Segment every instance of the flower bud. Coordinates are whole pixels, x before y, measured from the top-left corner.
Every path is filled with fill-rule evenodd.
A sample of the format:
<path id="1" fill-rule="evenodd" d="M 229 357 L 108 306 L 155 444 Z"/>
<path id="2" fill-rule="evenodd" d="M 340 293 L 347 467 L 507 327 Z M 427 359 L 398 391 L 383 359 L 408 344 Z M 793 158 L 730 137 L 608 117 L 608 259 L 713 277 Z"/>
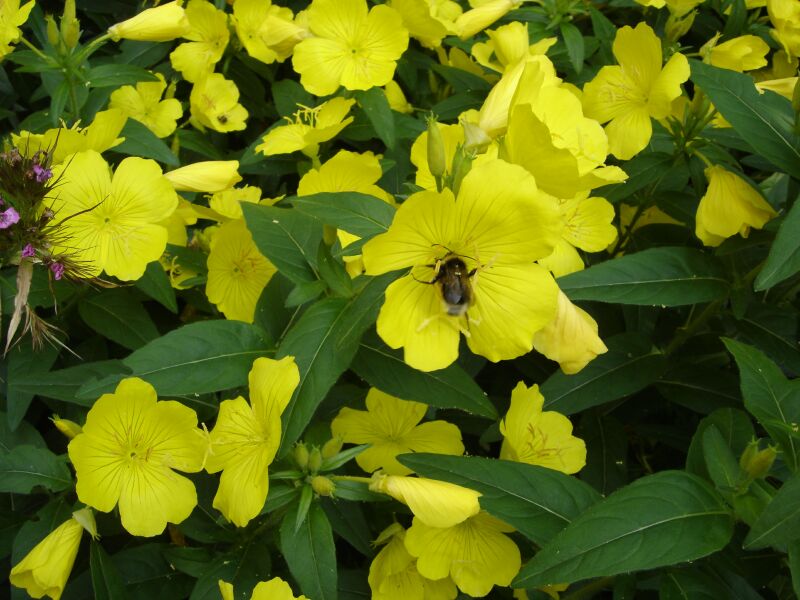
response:
<path id="1" fill-rule="evenodd" d="M 309 460 L 309 452 L 304 443 L 299 443 L 295 446 L 293 456 L 294 460 L 297 465 L 301 470 L 305 470 L 307 468 Z"/>
<path id="2" fill-rule="evenodd" d="M 755 440 L 750 442 L 742 454 L 740 460 L 740 466 L 748 475 L 752 479 L 762 479 L 768 474 L 772 466 L 777 455 L 776 449 L 770 446 L 762 450 L 758 448 L 759 442 Z"/>
<path id="3" fill-rule="evenodd" d="M 189 33 L 191 27 L 180 0 L 176 0 L 166 4 L 146 10 L 125 21 L 115 24 L 107 30 L 113 41 L 123 39 L 159 42 L 170 41 Z"/>
<path id="4" fill-rule="evenodd" d="M 315 493 L 320 496 L 329 497 L 333 496 L 335 489 L 335 483 L 327 477 L 318 475 L 311 478 L 311 486 Z"/>
<path id="5" fill-rule="evenodd" d="M 453 194 L 457 196 L 460 185 L 464 178 L 471 169 L 474 156 L 470 151 L 466 150 L 463 146 L 459 146 L 454 156 L 451 174 L 450 187 L 453 192 Z"/>
<path id="6" fill-rule="evenodd" d="M 308 471 L 312 473 L 316 473 L 320 469 L 322 462 L 322 456 L 319 448 L 316 447 L 311 450 L 308 461 Z"/>
<path id="7" fill-rule="evenodd" d="M 231 188 L 242 179 L 238 172 L 239 165 L 238 161 L 204 161 L 191 164 L 168 172 L 164 174 L 176 191 L 183 191 L 213 193 L 222 191 Z"/>
<path id="8" fill-rule="evenodd" d="M 82 427 L 74 422 L 66 419 L 62 419 L 55 413 L 51 419 L 58 430 L 70 440 L 74 438 L 82 432 Z"/>
<path id="9" fill-rule="evenodd" d="M 671 13 L 666 22 L 665 29 L 666 39 L 671 42 L 676 42 L 692 28 L 697 11 L 693 10 L 686 14 L 682 15 Z"/>
<path id="10" fill-rule="evenodd" d="M 76 13 L 75 0 L 66 0 L 63 13 L 61 19 L 61 36 L 67 48 L 72 49 L 77 45 L 80 35 L 80 24 L 76 17 Z"/>
<path id="11" fill-rule="evenodd" d="M 45 15 L 46 25 L 46 31 L 48 42 L 55 48 L 59 47 L 60 40 L 58 27 L 54 18 L 52 15 Z"/>
<path id="12" fill-rule="evenodd" d="M 477 124 L 462 119 L 460 122 L 464 130 L 465 141 L 464 146 L 466 149 L 479 154 L 484 152 L 493 139 Z"/>
<path id="13" fill-rule="evenodd" d="M 94 512 L 88 507 L 86 507 L 77 511 L 73 512 L 73 517 L 95 540 L 99 538 Z"/>
<path id="14" fill-rule="evenodd" d="M 327 441 L 323 446 L 321 453 L 323 458 L 326 459 L 330 458 L 336 455 L 341 451 L 343 444 L 343 440 L 341 436 L 336 436 Z"/>
<path id="15" fill-rule="evenodd" d="M 455 29 L 460 39 L 464 40 L 472 36 L 488 27 L 507 13 L 521 4 L 521 0 L 489 0 L 482 3 L 478 6 L 461 14 L 455 21 Z"/>
<path id="16" fill-rule="evenodd" d="M 446 169 L 446 155 L 444 142 L 442 134 L 434 115 L 430 115 L 427 121 L 427 160 L 429 169 L 432 175 L 436 178 L 440 178 L 444 176 Z"/>

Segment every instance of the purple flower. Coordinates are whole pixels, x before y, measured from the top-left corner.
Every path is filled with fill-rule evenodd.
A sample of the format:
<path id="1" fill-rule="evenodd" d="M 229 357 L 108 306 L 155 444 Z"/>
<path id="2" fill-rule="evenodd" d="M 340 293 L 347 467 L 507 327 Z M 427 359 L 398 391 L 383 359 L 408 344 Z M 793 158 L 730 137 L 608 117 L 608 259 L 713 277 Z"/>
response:
<path id="1" fill-rule="evenodd" d="M 35 256 L 35 252 L 36 252 L 34 247 L 32 244 L 28 243 L 23 249 L 21 255 L 24 258 L 31 258 Z"/>
<path id="2" fill-rule="evenodd" d="M 33 164 L 32 169 L 33 175 L 37 182 L 44 183 L 52 177 L 52 171 L 38 164 Z"/>
<path id="3" fill-rule="evenodd" d="M 63 264 L 55 262 L 50 264 L 50 269 L 54 276 L 55 280 L 60 280 L 63 276 L 65 269 Z"/>
<path id="4" fill-rule="evenodd" d="M 12 207 L 11 207 L 0 213 L 0 229 L 6 229 L 20 220 L 18 212 Z"/>

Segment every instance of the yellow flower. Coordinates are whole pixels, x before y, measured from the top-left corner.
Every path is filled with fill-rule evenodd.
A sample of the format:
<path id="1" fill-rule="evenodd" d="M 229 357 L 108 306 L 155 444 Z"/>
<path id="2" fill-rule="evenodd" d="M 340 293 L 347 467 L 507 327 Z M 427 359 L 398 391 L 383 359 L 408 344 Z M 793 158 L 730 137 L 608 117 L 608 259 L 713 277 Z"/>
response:
<path id="1" fill-rule="evenodd" d="M 774 39 L 781 44 L 786 54 L 792 57 L 800 57 L 800 3 L 796 0 L 767 0 L 766 4 L 769 17 L 774 29 L 770 30 Z"/>
<path id="2" fill-rule="evenodd" d="M 406 530 L 395 522 L 383 531 L 375 542 L 376 545 L 386 544 L 373 560 L 370 566 L 368 581 L 372 592 L 372 600 L 454 600 L 457 595 L 456 585 L 447 577 L 434 581 L 421 576 L 416 568 L 416 559 L 407 552 L 404 543 Z"/>
<path id="3" fill-rule="evenodd" d="M 492 24 L 509 12 L 521 5 L 522 0 L 485 0 L 479 3 L 473 1 L 471 4 L 475 7 L 465 12 L 456 19 L 455 26 L 457 35 L 463 40 L 473 36 Z"/>
<path id="4" fill-rule="evenodd" d="M 290 153 L 300 151 L 312 158 L 317 157 L 320 144 L 333 138 L 353 121 L 353 117 L 346 116 L 356 100 L 336 97 L 313 108 L 301 107 L 294 115 L 294 121 L 286 117 L 288 124 L 275 127 L 264 136 L 261 144 L 254 149 L 267 156 Z"/>
<path id="5" fill-rule="evenodd" d="M 250 600 L 309 600 L 303 595 L 295 597 L 288 583 L 278 577 L 276 577 L 266 582 L 259 582 L 253 590 Z M 232 584 L 219 579 L 218 583 L 221 595 L 223 600 L 234 600 L 234 589 Z"/>
<path id="6" fill-rule="evenodd" d="M 79 434 L 81 433 L 82 429 L 80 425 L 70 420 L 60 418 L 56 413 L 51 419 L 55 427 L 66 437 L 71 440 Z"/>
<path id="7" fill-rule="evenodd" d="M 158 42 L 171 41 L 188 33 L 190 29 L 189 21 L 182 6 L 182 0 L 175 0 L 166 4 L 145 10 L 129 19 L 109 27 L 108 32 L 114 42 L 122 39 Z"/>
<path id="8" fill-rule="evenodd" d="M 242 528 L 261 511 L 267 496 L 269 483 L 268 468 L 280 444 L 281 432 L 281 416 L 299 382 L 299 373 L 293 357 L 286 357 L 278 361 L 266 358 L 257 358 L 249 374 L 250 404 L 241 395 L 235 399 L 222 401 L 216 424 L 210 435 L 211 446 L 206 469 L 211 473 L 222 471 L 218 490 L 212 503 L 227 519 Z"/>
<path id="9" fill-rule="evenodd" d="M 159 82 L 138 82 L 135 87 L 130 85 L 120 87 L 113 92 L 110 97 L 109 108 L 121 110 L 123 114 L 144 124 L 158 137 L 163 138 L 168 136 L 175 131 L 178 119 L 182 116 L 183 110 L 179 101 L 175 98 L 161 99 L 167 85 L 162 74 L 156 72 Z"/>
<path id="10" fill-rule="evenodd" d="M 767 65 L 766 55 L 769 51 L 769 46 L 760 37 L 753 35 L 743 35 L 720 44 L 716 44 L 721 34 L 718 33 L 700 49 L 700 55 L 704 57 L 714 66 L 741 72 L 757 69 Z"/>
<path id="11" fill-rule="evenodd" d="M 674 54 L 662 68 L 662 52 L 661 41 L 647 24 L 639 23 L 634 29 L 626 25 L 618 31 L 613 46 L 613 52 L 620 65 L 602 67 L 597 76 L 584 87 L 583 105 L 587 116 L 603 123 L 610 122 L 606 127 L 610 153 L 618 158 L 626 160 L 631 158 L 646 146 L 652 134 L 651 118 L 662 119 L 670 114 L 672 101 L 681 95 L 681 84 L 689 78 L 689 66 L 685 56 L 679 53 Z"/>
<path id="12" fill-rule="evenodd" d="M 166 247 L 167 229 L 159 224 L 173 213 L 178 203 L 177 196 L 155 161 L 134 157 L 124 159 L 117 168 L 112 178 L 108 164 L 96 151 L 88 151 L 75 154 L 53 170 L 54 179 L 61 180 L 53 193 L 51 208 L 55 214 L 53 222 L 62 238 L 53 250 L 53 254 L 72 253 L 84 264 L 86 274 L 93 276 L 103 271 L 122 280 L 132 281 L 142 276 L 147 264 L 158 259 Z"/>
<path id="13" fill-rule="evenodd" d="M 587 312 L 572 304 L 564 293 L 559 290 L 558 307 L 555 320 L 534 335 L 534 347 L 538 352 L 559 363 L 562 371 L 566 374 L 573 374 L 578 372 L 598 355 L 607 352 L 607 348 L 598 335 L 598 327 L 596 322 Z"/>
<path id="14" fill-rule="evenodd" d="M 222 224 L 212 239 L 211 251 L 208 257 L 208 278 L 205 292 L 209 300 L 229 319 L 253 323 L 255 308 L 262 291 L 276 271 L 272 263 L 259 252 L 242 218 Z"/>
<path id="15" fill-rule="evenodd" d="M 441 46 L 442 39 L 450 33 L 455 33 L 454 20 L 462 11 L 460 6 L 453 2 L 431 2 L 431 0 L 391 0 L 388 4 L 400 14 L 404 25 L 408 30 L 410 36 L 416 39 L 426 48 L 435 48 Z M 445 7 L 445 10 L 438 10 L 437 4 L 455 5 Z"/>
<path id="16" fill-rule="evenodd" d="M 531 350 L 533 334 L 549 322 L 555 315 L 557 288 L 549 273 L 533 261 L 550 254 L 558 239 L 560 224 L 555 200 L 537 190 L 535 180 L 522 168 L 498 159 L 473 167 L 462 181 L 457 201 L 448 188 L 442 192 L 426 191 L 415 193 L 401 205 L 388 232 L 377 236 L 363 246 L 363 258 L 367 274 L 374 275 L 411 267 L 411 272 L 389 285 L 377 322 L 378 333 L 391 348 L 404 348 L 405 361 L 414 368 L 429 371 L 446 367 L 457 358 L 460 332 L 465 332 L 470 350 L 495 362 L 519 356 Z"/>
<path id="17" fill-rule="evenodd" d="M 398 112 L 406 114 L 411 114 L 414 110 L 413 105 L 409 103 L 399 85 L 393 80 L 388 82 L 384 88 L 384 92 L 391 109 Z"/>
<path id="18" fill-rule="evenodd" d="M 118 504 L 123 527 L 131 534 L 148 537 L 158 535 L 165 529 L 167 522 L 180 523 L 189 516 L 197 502 L 194 483 L 174 471 L 199 472 L 207 449 L 202 433 L 197 427 L 197 416 L 193 410 L 176 401 L 157 401 L 156 390 L 148 383 L 136 377 L 121 380 L 114 393 L 101 395 L 89 412 L 82 433 L 74 438 L 68 446 L 69 457 L 76 471 L 78 499 L 101 512 L 109 512 Z"/>
<path id="19" fill-rule="evenodd" d="M 117 108 L 110 108 L 109 110 L 98 112 L 89 127 L 80 128 L 77 123 L 70 129 L 60 128 L 50 129 L 41 134 L 34 134 L 22 130 L 19 135 L 12 134 L 12 141 L 15 146 L 23 150 L 28 156 L 40 149 L 45 150 L 53 148 L 51 156 L 55 165 L 61 163 L 69 155 L 87 150 L 92 150 L 101 153 L 123 142 L 124 138 L 118 137 L 128 117 L 123 111 Z"/>
<path id="20" fill-rule="evenodd" d="M 4 0 L 0 7 L 0 60 L 14 49 L 10 46 L 21 38 L 21 32 L 19 28 L 26 22 L 35 2 L 31 1 L 20 7 L 20 0 Z"/>
<path id="21" fill-rule="evenodd" d="M 190 42 L 180 44 L 169 56 L 174 69 L 181 72 L 186 80 L 190 82 L 195 82 L 214 70 L 214 66 L 221 59 L 229 40 L 229 32 L 227 24 L 227 16 L 225 12 L 217 9 L 214 4 L 205 0 L 190 0 L 186 8 L 185 13 L 190 25 L 189 31 L 182 36 Z"/>
<path id="22" fill-rule="evenodd" d="M 245 129 L 248 112 L 238 101 L 239 97 L 239 91 L 235 83 L 218 73 L 212 73 L 197 81 L 192 88 L 190 96 L 190 106 L 193 123 L 201 129 L 205 127 L 221 132 L 239 131 Z"/>
<path id="23" fill-rule="evenodd" d="M 531 45 L 529 41 L 528 24 L 515 21 L 494 30 L 487 30 L 488 41 L 475 43 L 471 49 L 471 53 L 480 64 L 502 74 L 505 70 L 530 56 L 542 55 L 557 42 L 557 38 L 545 38 Z"/>
<path id="24" fill-rule="evenodd" d="M 480 493 L 470 489 L 450 483 L 426 478 L 389 475 L 378 472 L 372 476 L 369 488 L 373 491 L 387 494 L 407 505 L 418 519 L 428 525 L 436 527 L 451 527 L 477 514 L 480 510 L 479 501 Z"/>
<path id="25" fill-rule="evenodd" d="M 36 598 L 48 596 L 54 600 L 59 600 L 73 567 L 79 548 L 84 528 L 75 518 L 72 517 L 50 533 L 29 552 L 10 572 L 9 579 L 12 585 L 19 588 L 24 588 L 31 597 Z"/>
<path id="26" fill-rule="evenodd" d="M 425 578 L 436 580 L 449 576 L 462 592 L 473 597 L 482 597 L 488 595 L 493 586 L 508 586 L 520 569 L 521 559 L 518 547 L 506 534 L 512 532 L 513 528 L 484 512 L 481 512 L 451 527 L 432 527 L 416 517 L 405 535 L 405 546 L 409 553 L 417 559 L 417 570 Z"/>
<path id="27" fill-rule="evenodd" d="M 311 31 L 314 35 L 298 43 L 294 50 L 293 66 L 306 90 L 318 96 L 333 94 L 340 85 L 350 90 L 365 90 L 375 86 L 384 86 L 392 79 L 397 61 L 408 46 L 408 33 L 398 12 L 384 5 L 374 6 L 368 13 L 366 0 L 313 0 L 307 12 Z"/>
<path id="28" fill-rule="evenodd" d="M 583 440 L 572 436 L 572 425 L 568 418 L 556 411 L 542 411 L 544 399 L 535 383 L 530 389 L 520 381 L 512 392 L 510 408 L 500 424 L 500 431 L 504 438 L 499 458 L 538 465 L 570 474 L 576 473 L 586 464 L 586 449 Z"/>
<path id="29" fill-rule="evenodd" d="M 213 193 L 222 191 L 232 187 L 242 179 L 238 172 L 239 162 L 235 160 L 228 161 L 203 161 L 184 166 L 164 174 L 166 178 L 173 186 L 176 191 L 183 191 Z"/>
<path id="30" fill-rule="evenodd" d="M 417 402 L 400 400 L 372 387 L 366 397 L 367 412 L 343 407 L 331 424 L 332 436 L 341 438 L 345 443 L 372 445 L 356 457 L 356 461 L 363 470 L 370 472 L 382 469 L 389 475 L 409 475 L 412 471 L 398 462 L 395 456 L 410 452 L 427 452 L 451 455 L 462 455 L 464 450 L 460 432 L 456 426 L 440 420 L 419 424 L 428 409 L 427 405 Z"/>
<path id="31" fill-rule="evenodd" d="M 262 191 L 259 187 L 253 186 L 245 186 L 241 188 L 231 188 L 216 192 L 212 196 L 209 201 L 210 208 L 224 217 L 232 219 L 240 219 L 243 215 L 241 205 L 242 202 L 257 204 L 261 203 Z"/>
<path id="32" fill-rule="evenodd" d="M 282 62 L 290 56 L 296 44 L 309 35 L 307 30 L 293 21 L 292 9 L 271 4 L 271 0 L 235 0 L 233 7 L 232 21 L 235 27 L 238 37 L 250 56 L 269 65 L 276 61 Z"/>
<path id="33" fill-rule="evenodd" d="M 719 165 L 707 167 L 705 174 L 709 184 L 705 195 L 701 198 L 696 215 L 696 236 L 707 246 L 719 246 L 725 239 L 738 234 L 747 237 L 751 227 L 760 229 L 777 214 L 760 193 L 739 176 Z"/>

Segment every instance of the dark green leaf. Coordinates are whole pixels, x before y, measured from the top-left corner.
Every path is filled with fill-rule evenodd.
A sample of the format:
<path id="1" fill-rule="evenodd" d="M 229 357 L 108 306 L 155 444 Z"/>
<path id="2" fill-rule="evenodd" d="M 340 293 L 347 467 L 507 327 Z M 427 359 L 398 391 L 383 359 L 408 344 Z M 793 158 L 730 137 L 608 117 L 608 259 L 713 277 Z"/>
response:
<path id="1" fill-rule="evenodd" d="M 651 184 L 655 184 L 663 180 L 673 167 L 674 159 L 670 154 L 658 152 L 640 154 L 624 164 L 624 170 L 629 176 L 624 182 L 602 187 L 596 190 L 595 195 L 606 198 L 609 202 L 616 204 L 640 190 Z"/>
<path id="2" fill-rule="evenodd" d="M 30 344 L 19 344 L 7 353 L 7 385 L 6 389 L 7 423 L 12 430 L 16 429 L 22 421 L 35 394 L 20 386 L 20 382 L 29 379 L 37 380 L 47 373 L 59 354 L 59 348 L 48 346 L 38 351 L 34 350 Z"/>
<path id="3" fill-rule="evenodd" d="M 125 85 L 132 85 L 140 81 L 158 81 L 158 78 L 149 71 L 133 64 L 124 64 L 116 63 L 97 66 L 90 69 L 87 76 L 87 81 L 90 87 L 96 88 L 107 87 L 117 87 Z"/>
<path id="4" fill-rule="evenodd" d="M 181 163 L 165 143 L 143 124 L 132 118 L 128 118 L 120 134 L 126 140 L 114 147 L 112 151 L 127 155 L 153 159 L 164 164 L 175 167 Z"/>
<path id="5" fill-rule="evenodd" d="M 561 582 L 568 583 L 588 578 L 656 568 L 699 558 L 720 550 L 727 544 L 733 534 L 733 519 L 721 499 L 709 485 L 696 476 L 680 471 L 664 471 L 642 478 L 615 492 L 580 515 L 539 551 L 512 583 L 512 587 L 533 587 Z"/>
<path id="6" fill-rule="evenodd" d="M 219 600 L 220 596 L 219 585 L 219 579 L 233 584 L 235 600 L 250 600 L 253 589 L 260 581 L 268 581 L 271 569 L 270 547 L 262 536 L 255 539 L 251 538 L 244 543 L 234 545 L 231 551 L 219 557 L 209 565 L 202 577 L 198 579 L 191 593 L 190 600 Z"/>
<path id="7" fill-rule="evenodd" d="M 440 408 L 455 408 L 492 419 L 497 419 L 497 411 L 486 395 L 470 376 L 455 363 L 445 369 L 429 372 L 422 372 L 408 366 L 402 359 L 402 352 L 392 350 L 386 346 L 375 336 L 371 336 L 361 346 L 351 368 L 372 386 L 401 399 L 418 401 Z"/>
<path id="8" fill-rule="evenodd" d="M 70 488 L 73 484 L 70 472 L 67 466 L 65 457 L 56 455 L 44 448 L 22 445 L 14 448 L 6 453 L 0 454 L 0 492 L 7 492 L 27 494 L 38 486 L 54 492 L 60 491 Z"/>
<path id="9" fill-rule="evenodd" d="M 111 557 L 124 583 L 129 597 L 133 599 L 162 600 L 174 600 L 178 598 L 186 598 L 192 588 L 193 579 L 173 569 L 163 557 L 163 551 L 169 547 L 165 544 L 147 543 L 122 550 Z"/>
<path id="10" fill-rule="evenodd" d="M 563 21 L 560 25 L 560 31 L 564 41 L 571 64 L 577 74 L 581 73 L 583 67 L 584 55 L 585 51 L 584 44 L 584 37 L 580 30 L 570 22 Z"/>
<path id="11" fill-rule="evenodd" d="M 628 442 L 627 435 L 622 424 L 613 417 L 605 416 L 598 411 L 591 411 L 583 414 L 576 435 L 585 441 L 587 449 L 586 464 L 580 472 L 580 478 L 591 485 L 605 496 L 628 483 L 627 469 L 627 460 Z"/>
<path id="12" fill-rule="evenodd" d="M 800 381 L 786 379 L 780 369 L 761 352 L 755 348 L 730 339 L 723 339 L 724 343 L 735 359 L 740 370 L 741 386 L 745 407 L 762 425 L 783 451 L 783 460 L 792 471 L 796 471 L 800 465 L 800 436 L 794 430 L 800 420 Z"/>
<path id="13" fill-rule="evenodd" d="M 172 312 L 177 313 L 178 307 L 174 289 L 173 289 L 168 276 L 161 265 L 158 261 L 154 261 L 148 264 L 144 274 L 140 279 L 136 281 L 135 286 L 150 297 Z"/>
<path id="14" fill-rule="evenodd" d="M 593 488 L 579 480 L 552 469 L 516 462 L 478 457 L 458 457 L 435 454 L 416 453 L 399 455 L 399 461 L 423 476 L 446 481 L 481 492 L 480 506 L 493 515 L 511 525 L 535 543 L 540 545 L 547 542 L 585 510 L 600 500 L 600 496 Z"/>
<path id="15" fill-rule="evenodd" d="M 655 384 L 656 389 L 670 401 L 700 413 L 707 414 L 719 408 L 741 406 L 741 397 L 737 380 L 729 371 L 697 365 L 684 365 L 667 372 Z"/>
<path id="16" fill-rule="evenodd" d="M 371 557 L 375 554 L 372 544 L 373 535 L 360 504 L 353 502 L 344 502 L 327 499 L 321 499 L 321 505 L 335 533 L 346 540 L 349 544 L 364 556 Z"/>
<path id="17" fill-rule="evenodd" d="M 303 283 L 298 283 L 291 291 L 286 298 L 284 305 L 287 308 L 293 308 L 301 306 L 312 300 L 316 299 L 326 291 L 326 285 L 324 281 L 320 280 L 316 280 Z"/>
<path id="18" fill-rule="evenodd" d="M 275 107 L 279 115 L 283 117 L 291 116 L 303 106 L 312 106 L 314 103 L 313 97 L 296 81 L 288 79 L 275 82 L 271 87 Z"/>
<path id="19" fill-rule="evenodd" d="M 367 116 L 377 135 L 389 149 L 394 148 L 396 141 L 396 134 L 393 113 L 389 105 L 388 100 L 383 90 L 378 87 L 373 87 L 365 91 L 357 91 L 355 95 L 357 102 Z"/>
<path id="20" fill-rule="evenodd" d="M 710 478 L 705 461 L 703 449 L 703 437 L 706 430 L 712 426 L 720 432 L 727 446 L 737 456 L 741 455 L 745 447 L 753 438 L 755 434 L 750 418 L 744 411 L 731 408 L 723 408 L 714 411 L 706 417 L 702 419 L 698 425 L 688 450 L 686 462 L 686 471 L 704 477 Z"/>
<path id="21" fill-rule="evenodd" d="M 764 158 L 786 173 L 793 174 L 800 172 L 800 136 L 793 131 L 794 115 L 790 101 L 770 91 L 760 92 L 756 89 L 753 78 L 746 74 L 712 66 L 696 60 L 690 60 L 692 81 L 703 89 L 719 112 L 744 139 Z"/>
<path id="22" fill-rule="evenodd" d="M 352 278 L 341 261 L 336 259 L 332 256 L 330 247 L 323 241 L 320 244 L 317 258 L 317 262 L 320 276 L 327 287 L 334 296 L 348 298 L 353 296 L 353 289 Z"/>
<path id="23" fill-rule="evenodd" d="M 247 225 L 260 252 L 270 260 L 282 274 L 298 284 L 317 280 L 316 255 L 322 236 L 322 224 L 315 219 L 296 210 L 272 206 L 262 206 L 244 203 L 242 207 Z"/>
<path id="24" fill-rule="evenodd" d="M 800 271 L 800 237 L 796 234 L 800 229 L 800 202 L 795 202 L 784 218 L 779 229 L 766 261 L 755 281 L 754 287 L 756 291 L 762 291 L 768 289 L 794 275 Z"/>
<path id="25" fill-rule="evenodd" d="M 162 551 L 162 554 L 172 568 L 196 578 L 203 576 L 207 571 L 212 560 L 212 555 L 209 549 L 201 547 L 193 547 L 185 546 L 181 547 L 171 546 Z"/>
<path id="26" fill-rule="evenodd" d="M 299 437 L 310 421 L 319 404 L 339 377 L 349 366 L 358 349 L 361 337 L 365 330 L 374 323 L 387 286 L 395 277 L 394 272 L 375 278 L 362 278 L 363 288 L 352 298 L 347 300 L 336 298 L 322 300 L 310 307 L 289 331 L 277 350 L 276 358 L 293 355 L 300 371 L 300 383 L 291 401 L 282 416 L 283 426 L 283 435 L 278 455 L 284 454 Z"/>
<path id="27" fill-rule="evenodd" d="M 127 376 L 139 377 L 151 383 L 162 396 L 215 392 L 244 385 L 253 362 L 257 358 L 267 354 L 267 347 L 261 330 L 251 325 L 237 321 L 215 320 L 189 324 L 174 330 L 137 350 L 121 362 L 131 373 L 115 375 L 100 380 L 89 381 L 79 389 L 77 396 L 82 399 L 96 399 L 99 395 L 113 390 L 121 379 Z"/>
<path id="28" fill-rule="evenodd" d="M 727 294 L 729 286 L 721 266 L 713 256 L 694 249 L 678 247 L 661 247 L 642 251 L 604 262 L 558 279 L 558 284 L 572 301 L 587 300 L 625 304 L 661 306 L 679 306 L 711 301 L 723 297 Z"/>
<path id="29" fill-rule="evenodd" d="M 280 530 L 280 544 L 282 553 L 293 576 L 298 583 L 303 594 L 315 600 L 335 600 L 337 596 L 337 573 L 336 552 L 331 527 L 321 507 L 316 502 L 311 505 L 308 515 L 299 531 L 295 531 L 296 508 L 288 513 L 282 523 Z"/>
<path id="30" fill-rule="evenodd" d="M 633 333 L 618 335 L 605 340 L 609 350 L 593 360 L 577 374 L 567 375 L 558 370 L 541 385 L 541 391 L 545 399 L 544 408 L 568 415 L 633 394 L 657 380 L 666 366 L 666 358 L 653 347 L 647 338 Z"/>
<path id="31" fill-rule="evenodd" d="M 740 482 L 744 480 L 744 475 L 736 457 L 718 428 L 712 424 L 707 427 L 703 433 L 702 443 L 705 462 L 708 472 L 717 489 L 725 498 L 730 499 L 738 490 Z"/>
<path id="32" fill-rule="evenodd" d="M 800 374 L 800 347 L 797 342 L 798 336 L 798 312 L 792 307 L 783 307 L 762 303 L 753 303 L 748 306 L 747 311 L 737 322 L 737 328 L 747 342 L 751 343 L 763 351 L 781 366 L 795 374 Z"/>
<path id="33" fill-rule="evenodd" d="M 668 570 L 662 574 L 659 592 L 659 600 L 718 600 L 726 597 L 726 590 L 714 577 L 695 568 Z"/>
<path id="34" fill-rule="evenodd" d="M 31 374 L 15 379 L 14 386 L 22 392 L 60 400 L 82 406 L 90 407 L 97 397 L 86 399 L 77 397 L 77 392 L 81 386 L 94 379 L 100 379 L 115 374 L 126 372 L 127 370 L 122 361 L 113 360 L 82 364 L 41 374 Z"/>
<path id="35" fill-rule="evenodd" d="M 98 333 L 111 340 L 131 350 L 136 350 L 159 336 L 159 332 L 141 303 L 132 296 L 128 290 L 122 288 L 106 290 L 86 297 L 78 304 L 79 313 L 86 324 Z"/>
<path id="36" fill-rule="evenodd" d="M 784 483 L 763 511 L 752 527 L 744 542 L 744 548 L 753 550 L 771 546 L 780 548 L 786 544 L 800 540 L 800 475 L 795 475 Z"/>
<path id="37" fill-rule="evenodd" d="M 124 589 L 120 574 L 111 559 L 99 543 L 92 539 L 90 547 L 90 564 L 92 584 L 95 600 L 123 600 L 128 597 Z"/>
<path id="38" fill-rule="evenodd" d="M 794 542 L 788 546 L 788 561 L 792 578 L 792 585 L 795 596 L 800 597 L 800 542 Z"/>
<path id="39" fill-rule="evenodd" d="M 293 205 L 301 212 L 309 214 L 327 224 L 332 225 L 359 237 L 370 237 L 386 231 L 391 223 L 396 212 L 395 208 L 383 200 L 370 195 L 356 192 L 330 192 L 298 197 L 292 197 L 285 200 Z"/>
<path id="40" fill-rule="evenodd" d="M 24 445 L 34 446 L 40 448 L 46 448 L 46 444 L 40 433 L 31 425 L 26 422 L 21 422 L 19 426 L 14 430 L 9 427 L 5 413 L 0 410 L 0 455 L 7 453 L 14 447 Z"/>

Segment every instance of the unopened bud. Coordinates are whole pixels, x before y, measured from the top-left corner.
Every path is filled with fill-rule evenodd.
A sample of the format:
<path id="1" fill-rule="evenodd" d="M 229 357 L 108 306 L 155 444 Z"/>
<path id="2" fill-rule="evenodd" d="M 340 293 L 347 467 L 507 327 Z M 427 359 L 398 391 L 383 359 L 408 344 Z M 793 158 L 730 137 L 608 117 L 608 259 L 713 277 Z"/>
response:
<path id="1" fill-rule="evenodd" d="M 777 451 L 769 445 L 766 449 L 758 450 L 758 441 L 752 441 L 744 451 L 740 459 L 740 466 L 748 475 L 752 479 L 762 479 L 768 474 L 772 466 L 777 455 Z"/>
<path id="2" fill-rule="evenodd" d="M 320 469 L 322 462 L 322 456 L 319 448 L 314 447 L 311 451 L 309 455 L 308 464 L 308 470 L 312 473 L 316 473 Z"/>
<path id="3" fill-rule="evenodd" d="M 439 178 L 444 176 L 446 169 L 446 154 L 444 142 L 442 134 L 435 116 L 431 114 L 427 120 L 427 159 L 429 170 L 434 177 Z"/>
<path id="4" fill-rule="evenodd" d="M 91 535 L 94 540 L 99 539 L 94 513 L 90 508 L 86 507 L 77 511 L 73 512 L 73 518 Z"/>
<path id="5" fill-rule="evenodd" d="M 307 448 L 304 443 L 300 443 L 295 446 L 294 451 L 294 460 L 297 465 L 301 470 L 305 470 L 308 465 L 309 459 L 309 452 Z"/>
<path id="6" fill-rule="evenodd" d="M 462 119 L 460 122 L 464 131 L 464 139 L 465 137 L 464 147 L 468 150 L 477 154 L 483 153 L 488 147 L 492 140 L 486 132 L 477 124 Z"/>
<path id="7" fill-rule="evenodd" d="M 450 187 L 454 194 L 457 195 L 461 183 L 466 175 L 471 169 L 472 163 L 474 159 L 474 155 L 462 146 L 460 146 L 454 155 L 451 176 Z"/>
<path id="8" fill-rule="evenodd" d="M 75 0 L 66 0 L 61 20 L 61 34 L 66 46 L 71 49 L 77 45 L 80 34 L 80 24 L 76 17 L 76 13 Z"/>
<path id="9" fill-rule="evenodd" d="M 62 419 L 57 415 L 53 415 L 51 419 L 57 429 L 70 440 L 74 438 L 79 434 L 82 433 L 82 427 L 73 421 Z"/>
<path id="10" fill-rule="evenodd" d="M 52 15 L 45 15 L 46 25 L 46 31 L 48 42 L 55 48 L 59 47 L 60 40 L 58 27 L 54 18 Z"/>
<path id="11" fill-rule="evenodd" d="M 676 42 L 691 29 L 694 22 L 697 11 L 693 10 L 686 14 L 679 16 L 675 14 L 670 14 L 665 25 L 665 32 L 667 40 L 671 42 Z"/>
<path id="12" fill-rule="evenodd" d="M 321 453 L 323 458 L 326 459 L 333 457 L 341 451 L 343 444 L 343 440 L 339 435 L 329 440 L 323 445 Z"/>
<path id="13" fill-rule="evenodd" d="M 314 492 L 320 496 L 328 497 L 333 496 L 335 489 L 335 483 L 327 477 L 318 475 L 311 478 L 311 486 Z"/>

